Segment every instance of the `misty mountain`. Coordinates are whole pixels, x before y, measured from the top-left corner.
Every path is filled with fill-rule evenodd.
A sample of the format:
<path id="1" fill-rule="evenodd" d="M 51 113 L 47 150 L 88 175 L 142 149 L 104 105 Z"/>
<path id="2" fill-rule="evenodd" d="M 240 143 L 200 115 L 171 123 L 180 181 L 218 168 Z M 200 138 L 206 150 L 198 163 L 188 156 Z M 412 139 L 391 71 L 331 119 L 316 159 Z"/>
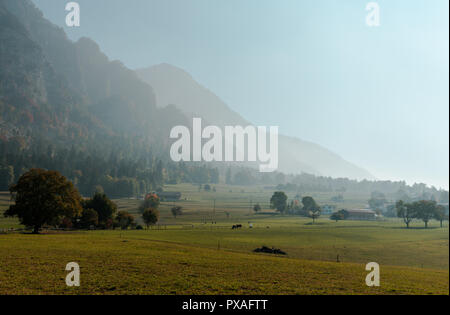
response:
<path id="1" fill-rule="evenodd" d="M 171 126 L 180 125 L 190 126 L 193 116 L 202 117 L 207 123 L 220 126 L 229 125 L 250 125 L 247 121 L 231 109 L 216 95 L 199 84 L 186 71 L 164 64 L 135 72 L 127 68 L 119 61 L 111 61 L 91 39 L 82 38 L 75 42 L 70 41 L 62 29 L 47 21 L 30 0 L 0 0 L 0 136 L 3 140 L 18 139 L 23 147 L 38 136 L 60 145 L 73 145 L 109 148 L 127 147 L 130 138 L 140 146 L 152 146 L 161 156 L 168 156 L 169 136 Z M 281 136 L 279 145 L 280 171 L 291 173 L 304 172 L 332 177 L 373 178 L 368 172 L 348 162 L 321 146 L 294 138 Z M 127 139 L 119 143 L 118 138 Z"/>
<path id="2" fill-rule="evenodd" d="M 174 107 L 156 108 L 156 102 L 152 87 L 140 80 L 134 71 L 127 69 L 120 61 L 110 61 L 95 42 L 87 38 L 82 38 L 75 42 L 70 41 L 63 30 L 47 21 L 30 0 L 0 0 L 0 114 L 0 136 L 10 138 L 14 135 L 22 137 L 21 142 L 30 142 L 30 138 L 43 137 L 55 143 L 84 145 L 89 142 L 96 147 L 101 143 L 106 147 L 111 144 L 117 145 L 117 137 L 139 139 L 142 146 L 154 146 L 165 152 L 169 143 L 170 123 L 179 124 L 188 124 L 186 116 Z"/>
<path id="3" fill-rule="evenodd" d="M 162 64 L 143 69 L 139 69 L 135 72 L 154 89 L 157 106 L 162 107 L 173 104 L 185 113 L 189 118 L 200 117 L 209 123 L 222 127 L 226 125 L 233 126 L 237 125 L 246 126 L 251 124 L 233 110 L 212 92 L 195 81 L 193 77 L 183 70 L 168 64 Z M 304 172 L 316 175 L 336 177 L 345 177 L 357 179 L 375 179 L 369 172 L 345 160 L 336 154 L 317 144 L 292 137 L 280 136 L 279 141 L 279 171 L 296 174 Z"/>

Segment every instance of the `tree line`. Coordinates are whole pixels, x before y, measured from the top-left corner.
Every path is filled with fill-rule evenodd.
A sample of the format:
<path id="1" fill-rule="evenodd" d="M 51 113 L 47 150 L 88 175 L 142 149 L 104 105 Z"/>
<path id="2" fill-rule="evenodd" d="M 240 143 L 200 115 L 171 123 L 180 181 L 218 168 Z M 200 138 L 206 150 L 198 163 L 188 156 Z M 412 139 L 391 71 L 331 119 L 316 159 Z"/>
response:
<path id="1" fill-rule="evenodd" d="M 314 199 L 313 197 L 307 196 L 302 198 L 301 202 L 296 199 L 288 203 L 288 198 L 284 191 L 275 191 L 270 200 L 270 208 L 275 210 L 281 214 L 299 215 L 312 218 L 314 223 L 316 219 L 320 217 L 321 213 L 321 208 Z M 256 213 L 260 212 L 262 208 L 259 204 L 254 204 L 253 209 Z"/>
<path id="2" fill-rule="evenodd" d="M 0 191 L 5 191 L 23 174 L 30 169 L 34 168 L 51 169 L 57 170 L 71 181 L 83 196 L 91 196 L 95 191 L 102 192 L 114 198 L 131 197 L 141 196 L 150 191 L 154 191 L 166 184 L 175 184 L 183 182 L 194 183 L 219 183 L 219 172 L 217 168 L 209 168 L 203 165 L 176 163 L 154 157 L 151 151 L 147 150 L 138 151 L 132 156 L 125 155 L 116 151 L 112 151 L 107 154 L 103 151 L 93 150 L 89 152 L 77 149 L 73 146 L 69 149 L 55 149 L 52 145 L 48 145 L 47 150 L 36 148 L 20 150 L 10 150 L 8 144 L 0 141 Z"/>
<path id="3" fill-rule="evenodd" d="M 448 213 L 447 215 L 445 209 L 442 205 L 438 205 L 435 200 L 422 200 L 409 203 L 408 204 L 401 200 L 397 201 L 395 206 L 397 211 L 397 217 L 402 218 L 408 229 L 412 221 L 417 219 L 423 221 L 425 225 L 425 228 L 428 228 L 428 224 L 430 220 L 434 219 L 440 222 L 440 226 L 443 227 L 443 221 L 448 219 Z"/>
<path id="4" fill-rule="evenodd" d="M 449 220 L 449 217 L 444 206 L 440 205 L 434 200 L 420 200 L 408 203 L 401 200 L 396 202 L 395 206 L 398 218 L 402 218 L 408 229 L 412 221 L 416 219 L 424 222 L 426 228 L 428 228 L 428 224 L 430 220 L 434 219 L 440 222 L 441 229 L 443 225 L 443 221 Z M 297 198 L 288 202 L 288 198 L 284 191 L 275 191 L 270 200 L 270 208 L 275 209 L 282 214 L 298 215 L 312 218 L 314 223 L 316 219 L 320 217 L 322 209 L 316 201 L 312 197 L 308 196 L 302 198 L 301 203 Z M 345 209 L 335 212 L 330 215 L 330 219 L 335 221 L 344 220 L 348 218 L 348 213 Z M 256 213 L 260 212 L 262 208 L 259 204 L 254 204 L 253 209 Z M 378 195 L 377 194 L 373 194 L 372 198 Z"/>

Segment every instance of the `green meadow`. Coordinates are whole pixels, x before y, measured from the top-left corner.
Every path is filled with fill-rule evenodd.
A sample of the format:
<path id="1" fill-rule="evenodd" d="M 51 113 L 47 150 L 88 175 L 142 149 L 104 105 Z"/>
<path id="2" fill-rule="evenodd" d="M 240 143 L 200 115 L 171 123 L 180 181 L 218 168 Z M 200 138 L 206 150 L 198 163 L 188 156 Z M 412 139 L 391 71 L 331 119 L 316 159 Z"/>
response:
<path id="1" fill-rule="evenodd" d="M 365 221 L 331 221 L 325 215 L 312 224 L 312 219 L 279 215 L 268 208 L 268 202 L 273 191 L 258 187 L 215 186 L 216 192 L 199 191 L 198 186 L 184 184 L 165 188 L 169 191 L 182 191 L 182 200 L 175 202 L 163 202 L 160 208 L 161 215 L 159 224 L 148 230 L 48 232 L 41 235 L 33 235 L 22 232 L 5 232 L 0 235 L 0 294 L 392 294 L 449 294 L 449 234 L 447 221 L 441 229 L 438 222 L 432 221 L 429 229 L 423 229 L 423 222 L 415 221 L 408 230 L 400 219 L 386 219 L 373 222 Z M 65 285 L 65 264 L 74 261 L 81 266 L 81 287 L 70 288 Z M 381 270 L 381 287 L 367 287 L 365 283 L 366 272 L 365 265 L 370 262 L 378 262 Z M 344 202 L 336 205 L 340 208 L 364 207 L 369 196 L 346 194 Z M 130 199 L 115 200 L 121 210 L 128 210 L 142 223 L 137 211 L 140 200 Z M 279 248 L 286 252 L 286 256 L 256 253 L 252 250 L 262 246 Z M 20 227 L 18 221 L 0 216 L 0 230 Z M 309 192 L 321 204 L 334 204 L 329 201 L 332 195 Z M 175 205 L 183 206 L 183 215 L 174 219 L 169 209 Z M 0 213 L 9 205 L 9 195 L 0 193 Z M 260 214 L 254 214 L 251 207 L 258 202 L 263 208 Z M 233 224 L 243 224 L 242 230 L 231 230 Z"/>

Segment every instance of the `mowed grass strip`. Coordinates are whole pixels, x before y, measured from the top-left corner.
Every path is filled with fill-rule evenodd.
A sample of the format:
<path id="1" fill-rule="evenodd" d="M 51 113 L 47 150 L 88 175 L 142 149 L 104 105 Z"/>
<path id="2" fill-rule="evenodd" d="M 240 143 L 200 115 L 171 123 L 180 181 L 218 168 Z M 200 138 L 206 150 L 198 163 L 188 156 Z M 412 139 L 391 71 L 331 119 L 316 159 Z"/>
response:
<path id="1" fill-rule="evenodd" d="M 371 289 L 365 285 L 365 264 L 310 261 L 261 254 L 247 253 L 213 249 L 153 240 L 128 238 L 126 233 L 86 232 L 82 233 L 43 235 L 9 234 L 0 236 L 0 294 L 258 294 L 449 294 L 449 270 L 436 270 L 405 267 L 381 266 L 381 287 Z M 77 288 L 68 288 L 65 283 L 66 272 L 65 265 L 73 261 L 81 265 L 81 286 Z"/>

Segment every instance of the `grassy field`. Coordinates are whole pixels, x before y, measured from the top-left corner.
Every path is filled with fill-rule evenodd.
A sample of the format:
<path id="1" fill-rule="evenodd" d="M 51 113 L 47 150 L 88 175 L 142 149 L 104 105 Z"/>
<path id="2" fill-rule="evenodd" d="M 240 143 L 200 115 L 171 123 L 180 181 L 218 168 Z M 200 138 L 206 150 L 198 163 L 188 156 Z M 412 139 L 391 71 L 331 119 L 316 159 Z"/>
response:
<path id="1" fill-rule="evenodd" d="M 310 219 L 275 214 L 267 207 L 271 192 L 260 188 L 217 186 L 215 192 L 199 192 L 196 185 L 179 185 L 166 188 L 183 192 L 183 200 L 175 203 L 183 207 L 184 214 L 176 219 L 171 216 L 170 209 L 174 203 L 162 203 L 160 225 L 149 230 L 65 232 L 36 235 L 17 233 L 0 234 L 0 294 L 241 294 L 449 294 L 449 241 L 448 224 L 441 228 L 437 222 L 432 222 L 430 229 L 424 229 L 422 223 L 416 221 L 408 231 L 400 221 L 395 219 L 374 222 L 356 221 L 334 222 L 324 217 L 312 224 Z M 68 289 L 65 284 L 65 265 L 73 260 L 81 265 L 81 287 Z M 381 287 L 371 289 L 365 285 L 365 264 L 373 261 L 379 263 L 381 268 Z M 363 207 L 367 196 L 345 195 L 345 204 L 338 207 Z M 137 214 L 138 199 L 116 200 L 120 209 Z M 253 253 L 254 248 L 264 246 L 282 248 L 288 256 Z M 20 226 L 16 220 L 0 218 L 0 230 Z M 0 212 L 4 211 L 10 201 L 8 195 L 0 193 Z M 322 204 L 329 203 L 331 195 L 310 193 Z M 257 202 L 263 206 L 263 214 L 256 215 L 251 212 L 251 205 Z M 231 230 L 232 224 L 243 224 L 243 230 Z"/>

